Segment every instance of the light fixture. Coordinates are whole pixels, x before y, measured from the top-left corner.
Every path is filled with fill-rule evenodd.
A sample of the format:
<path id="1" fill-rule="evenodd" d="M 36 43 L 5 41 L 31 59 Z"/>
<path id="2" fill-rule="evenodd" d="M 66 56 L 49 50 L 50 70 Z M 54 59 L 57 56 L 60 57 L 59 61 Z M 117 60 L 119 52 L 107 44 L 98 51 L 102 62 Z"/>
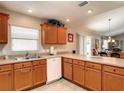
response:
<path id="1" fill-rule="evenodd" d="M 94 11 L 90 9 L 91 10 L 88 10 L 89 15 L 90 14 Z"/>
<path id="2" fill-rule="evenodd" d="M 69 20 L 71 19 L 66 19 L 67 22 L 71 21 Z"/>
<path id="3" fill-rule="evenodd" d="M 107 41 L 108 43 L 112 42 L 113 43 L 116 41 L 113 39 L 112 38 L 110 35 L 110 23 L 111 19 L 108 19 L 109 23 L 109 35 L 107 40 L 105 40 L 105 43 Z"/>
<path id="4" fill-rule="evenodd" d="M 32 13 L 32 10 L 30 9 L 27 10 L 29 11 L 27 12 Z"/>

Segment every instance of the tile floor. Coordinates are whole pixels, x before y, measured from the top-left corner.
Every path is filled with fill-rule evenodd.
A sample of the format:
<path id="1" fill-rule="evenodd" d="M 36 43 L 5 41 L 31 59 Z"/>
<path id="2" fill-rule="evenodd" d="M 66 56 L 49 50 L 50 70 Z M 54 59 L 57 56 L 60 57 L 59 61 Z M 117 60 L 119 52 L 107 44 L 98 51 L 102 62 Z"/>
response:
<path id="1" fill-rule="evenodd" d="M 86 90 L 68 81 L 64 79 L 60 79 L 62 80 L 59 80 L 50 84 L 42 86 L 32 90 L 33 91 L 86 91 Z"/>

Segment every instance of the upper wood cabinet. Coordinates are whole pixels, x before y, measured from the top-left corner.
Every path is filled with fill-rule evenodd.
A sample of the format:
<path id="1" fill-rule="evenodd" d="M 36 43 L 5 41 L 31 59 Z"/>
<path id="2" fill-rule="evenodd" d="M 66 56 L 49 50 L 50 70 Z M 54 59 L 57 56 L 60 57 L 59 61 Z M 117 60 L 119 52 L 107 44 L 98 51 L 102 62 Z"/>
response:
<path id="1" fill-rule="evenodd" d="M 66 32 L 67 29 L 63 27 L 59 27 L 54 25 L 42 24 L 41 27 L 41 33 L 42 43 L 45 44 L 66 44 L 66 34 L 67 30 Z"/>
<path id="2" fill-rule="evenodd" d="M 61 44 L 66 44 L 66 28 L 62 27 L 58 27 L 58 43 Z"/>
<path id="3" fill-rule="evenodd" d="M 6 14 L 0 13 L 0 43 L 3 44 L 7 44 L 8 40 L 8 15 Z"/>

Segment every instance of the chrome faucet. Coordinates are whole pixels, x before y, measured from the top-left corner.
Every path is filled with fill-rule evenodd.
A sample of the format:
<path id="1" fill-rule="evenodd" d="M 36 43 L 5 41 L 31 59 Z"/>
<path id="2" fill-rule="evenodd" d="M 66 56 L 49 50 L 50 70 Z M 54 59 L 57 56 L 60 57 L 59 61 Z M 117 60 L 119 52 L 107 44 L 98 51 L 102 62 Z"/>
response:
<path id="1" fill-rule="evenodd" d="M 25 57 L 25 58 L 29 58 L 29 52 L 26 52 Z"/>

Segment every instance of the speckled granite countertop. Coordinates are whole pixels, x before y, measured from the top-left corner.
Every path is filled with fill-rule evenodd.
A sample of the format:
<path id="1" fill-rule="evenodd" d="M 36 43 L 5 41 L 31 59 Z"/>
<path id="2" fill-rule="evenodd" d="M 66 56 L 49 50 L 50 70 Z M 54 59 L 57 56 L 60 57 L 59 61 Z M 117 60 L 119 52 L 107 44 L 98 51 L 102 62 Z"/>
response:
<path id="1" fill-rule="evenodd" d="M 91 62 L 102 64 L 111 65 L 113 66 L 124 67 L 124 59 L 117 58 L 105 57 L 98 57 L 100 56 L 96 57 L 98 56 L 94 57 L 96 56 L 86 57 L 81 55 L 75 54 L 59 54 L 57 55 L 51 55 L 53 56 L 49 55 L 41 55 L 41 58 L 26 59 L 22 60 L 6 59 L 8 60 L 0 60 L 0 65 L 7 64 L 11 64 L 16 63 L 29 61 L 38 60 L 51 58 L 58 57 L 65 57 L 75 59 L 86 61 Z"/>

